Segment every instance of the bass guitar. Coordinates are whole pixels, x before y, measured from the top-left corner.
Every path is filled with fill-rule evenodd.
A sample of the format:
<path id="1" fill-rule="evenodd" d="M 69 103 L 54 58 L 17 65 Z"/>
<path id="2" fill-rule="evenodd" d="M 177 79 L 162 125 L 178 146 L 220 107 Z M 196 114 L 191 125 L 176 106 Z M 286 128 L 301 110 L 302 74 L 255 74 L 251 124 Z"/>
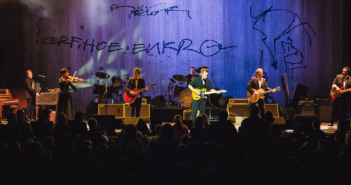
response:
<path id="1" fill-rule="evenodd" d="M 258 94 L 254 93 L 252 94 L 249 92 L 247 92 L 247 98 L 250 103 L 256 103 L 259 99 L 263 99 L 265 98 L 264 95 L 265 94 L 272 92 L 274 89 L 268 91 L 264 91 L 263 89 L 260 89 L 256 91 L 257 93 Z M 275 89 L 276 91 L 280 91 L 281 89 L 281 87 L 279 86 L 276 88 Z"/>
<path id="2" fill-rule="evenodd" d="M 340 87 L 340 89 L 339 87 L 340 91 L 335 90 L 337 89 L 332 88 L 330 92 L 331 99 L 334 100 L 341 96 L 342 93 L 350 92 L 351 91 L 351 87 L 350 89 L 345 89 L 345 87 Z"/>
<path id="3" fill-rule="evenodd" d="M 193 100 L 197 101 L 198 100 L 203 99 L 207 99 L 206 95 L 218 93 L 218 92 L 225 93 L 228 91 L 224 90 L 206 92 L 208 90 L 205 88 L 201 89 L 195 89 L 195 91 L 200 92 L 200 95 L 198 95 L 194 92 L 192 92 L 192 96 Z"/>
<path id="4" fill-rule="evenodd" d="M 127 92 L 124 93 L 124 99 L 126 103 L 134 103 L 135 99 L 140 97 L 139 93 L 143 91 L 145 91 L 146 88 L 147 87 L 144 88 L 143 88 L 139 90 L 138 91 L 136 87 L 133 91 L 134 92 L 137 94 L 135 95 L 134 96 L 130 94 Z M 156 83 L 152 83 L 151 85 L 147 86 L 148 87 L 151 87 L 156 86 Z"/>

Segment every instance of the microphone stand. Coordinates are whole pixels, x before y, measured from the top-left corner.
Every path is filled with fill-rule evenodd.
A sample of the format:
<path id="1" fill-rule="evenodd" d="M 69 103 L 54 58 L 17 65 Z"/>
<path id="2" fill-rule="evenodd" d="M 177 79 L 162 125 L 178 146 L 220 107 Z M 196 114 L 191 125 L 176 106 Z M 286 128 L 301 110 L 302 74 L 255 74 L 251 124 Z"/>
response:
<path id="1" fill-rule="evenodd" d="M 211 74 L 212 78 L 215 85 L 215 88 L 217 88 L 217 85 L 214 78 L 212 72 Z"/>

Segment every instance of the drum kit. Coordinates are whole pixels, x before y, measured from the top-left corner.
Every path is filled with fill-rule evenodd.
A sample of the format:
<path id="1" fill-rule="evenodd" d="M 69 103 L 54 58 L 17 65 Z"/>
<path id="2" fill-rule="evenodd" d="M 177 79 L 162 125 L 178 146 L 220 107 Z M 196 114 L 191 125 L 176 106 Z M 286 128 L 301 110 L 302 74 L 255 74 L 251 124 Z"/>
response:
<path id="1" fill-rule="evenodd" d="M 120 103 L 124 100 L 122 100 L 123 92 L 123 86 L 128 82 L 122 80 L 119 76 L 113 76 L 111 79 L 112 84 L 109 88 L 107 85 L 108 83 L 107 79 L 109 79 L 110 75 L 106 73 L 102 72 L 98 72 L 94 74 L 96 75 L 95 76 L 99 78 L 95 84 L 93 86 L 92 94 L 96 94 L 98 96 L 94 96 L 92 101 L 94 102 L 92 103 L 103 103 L 101 102 L 110 103 Z M 106 81 L 106 86 L 102 85 L 99 83 L 101 79 L 105 79 Z M 128 80 L 130 75 L 128 74 L 129 75 L 125 75 Z"/>

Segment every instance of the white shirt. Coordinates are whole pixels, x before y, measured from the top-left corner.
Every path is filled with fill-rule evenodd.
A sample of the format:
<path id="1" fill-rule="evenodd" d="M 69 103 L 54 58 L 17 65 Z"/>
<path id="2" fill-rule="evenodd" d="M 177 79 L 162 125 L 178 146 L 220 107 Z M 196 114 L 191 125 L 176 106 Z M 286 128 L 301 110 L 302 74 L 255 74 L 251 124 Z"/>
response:
<path id="1" fill-rule="evenodd" d="M 261 88 L 263 81 L 262 77 L 261 80 L 258 78 L 259 88 Z"/>

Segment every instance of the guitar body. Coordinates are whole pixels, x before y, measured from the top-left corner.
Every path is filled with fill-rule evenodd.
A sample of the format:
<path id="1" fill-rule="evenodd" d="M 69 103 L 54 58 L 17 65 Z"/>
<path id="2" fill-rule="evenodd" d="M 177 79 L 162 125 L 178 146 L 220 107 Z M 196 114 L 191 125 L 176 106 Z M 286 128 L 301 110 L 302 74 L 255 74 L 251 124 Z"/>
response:
<path id="1" fill-rule="evenodd" d="M 343 87 L 338 88 L 341 90 L 339 91 L 335 90 L 337 89 L 332 88 L 330 92 L 331 98 L 333 100 L 334 100 L 339 97 L 341 97 L 341 94 L 339 93 L 340 91 L 346 89 Z"/>
<path id="2" fill-rule="evenodd" d="M 264 90 L 262 89 L 260 89 L 255 92 L 257 92 L 260 94 L 254 94 L 256 93 L 251 94 L 250 92 L 247 92 L 247 97 L 249 101 L 249 102 L 254 103 L 255 103 L 260 99 L 266 98 L 265 97 L 263 94 Z M 263 95 L 258 95 L 261 94 Z"/>
<path id="3" fill-rule="evenodd" d="M 197 101 L 198 100 L 203 99 L 207 99 L 206 94 L 205 96 L 205 92 L 208 90 L 205 88 L 201 89 L 195 89 L 195 91 L 200 92 L 200 96 L 193 92 L 192 91 L 192 96 L 193 100 Z"/>
<path id="4" fill-rule="evenodd" d="M 126 103 L 131 103 L 129 104 L 134 103 L 135 99 L 140 97 L 140 95 L 138 94 L 134 96 L 126 92 L 124 94 L 124 99 Z M 137 91 L 137 88 L 136 88 L 132 91 L 135 92 Z"/>

